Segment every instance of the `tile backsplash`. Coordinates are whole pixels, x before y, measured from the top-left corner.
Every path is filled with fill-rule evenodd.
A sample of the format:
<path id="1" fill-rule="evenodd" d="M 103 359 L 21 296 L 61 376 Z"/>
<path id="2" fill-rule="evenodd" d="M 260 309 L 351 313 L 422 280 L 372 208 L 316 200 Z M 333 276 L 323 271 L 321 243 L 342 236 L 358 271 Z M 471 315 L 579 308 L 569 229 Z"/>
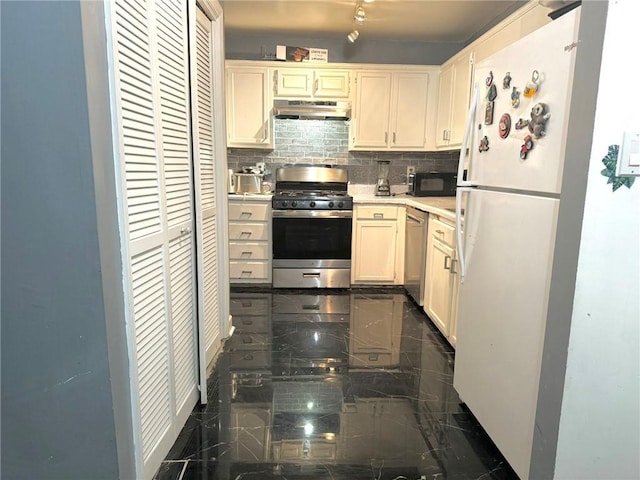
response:
<path id="1" fill-rule="evenodd" d="M 258 162 L 264 162 L 268 172 L 273 173 L 275 169 L 285 165 L 302 164 L 346 166 L 351 184 L 374 184 L 378 176 L 377 160 L 389 160 L 389 180 L 392 185 L 406 183 L 406 166 L 414 165 L 417 171 L 456 171 L 458 162 L 459 151 L 445 152 L 348 152 L 349 121 L 331 120 L 308 120 L 274 119 L 274 149 L 270 151 L 259 149 L 228 149 L 228 167 L 237 170 L 254 165 Z M 271 175 L 266 175 L 265 180 L 272 180 Z"/>

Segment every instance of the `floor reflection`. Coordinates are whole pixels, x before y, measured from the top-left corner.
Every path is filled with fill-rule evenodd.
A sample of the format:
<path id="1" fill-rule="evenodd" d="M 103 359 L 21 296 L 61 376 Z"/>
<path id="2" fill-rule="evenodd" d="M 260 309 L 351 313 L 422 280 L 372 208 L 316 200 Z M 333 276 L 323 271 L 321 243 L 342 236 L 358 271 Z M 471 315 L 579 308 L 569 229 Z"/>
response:
<path id="1" fill-rule="evenodd" d="M 462 405 L 452 385 L 454 352 L 421 311 L 401 290 L 237 290 L 233 291 L 231 303 L 235 333 L 228 342 L 209 381 L 210 400 L 207 406 L 196 408 L 158 474 L 157 479 L 336 479 L 508 479 L 517 478 L 472 416 Z"/>

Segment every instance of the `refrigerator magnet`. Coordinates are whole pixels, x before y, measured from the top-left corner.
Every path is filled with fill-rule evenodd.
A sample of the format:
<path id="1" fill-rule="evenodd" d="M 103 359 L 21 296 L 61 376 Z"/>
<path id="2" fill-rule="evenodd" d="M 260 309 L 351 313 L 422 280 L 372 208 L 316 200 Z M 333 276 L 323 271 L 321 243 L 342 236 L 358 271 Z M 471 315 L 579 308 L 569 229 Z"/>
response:
<path id="1" fill-rule="evenodd" d="M 520 104 L 520 92 L 516 89 L 518 88 L 514 86 L 512 90 L 511 97 L 511 101 L 512 107 L 517 108 Z"/>
<path id="2" fill-rule="evenodd" d="M 540 76 L 538 71 L 534 70 L 532 73 L 531 80 L 527 82 L 527 83 L 524 89 L 523 94 L 525 97 L 530 98 L 534 96 L 537 92 L 539 88 L 539 84 Z"/>
<path id="3" fill-rule="evenodd" d="M 511 126 L 511 119 L 510 114 L 506 113 L 501 116 L 498 126 L 499 135 L 502 139 L 506 139 L 509 135 Z"/>
<path id="4" fill-rule="evenodd" d="M 494 105 L 494 101 L 489 101 L 486 106 L 485 113 L 485 125 L 489 125 L 493 124 Z"/>
<path id="5" fill-rule="evenodd" d="M 534 143 L 531 136 L 527 135 L 524 139 L 524 143 L 521 147 L 520 153 L 520 157 L 522 160 L 526 160 L 529 152 L 533 147 Z"/>
<path id="6" fill-rule="evenodd" d="M 528 128 L 530 132 L 535 138 L 539 138 L 546 134 L 546 123 L 550 116 L 547 104 L 538 102 L 534 105 L 530 113 L 531 119 L 528 123 Z"/>
<path id="7" fill-rule="evenodd" d="M 529 124 L 529 120 L 521 118 L 516 122 L 515 127 L 516 130 L 520 130 L 524 128 Z"/>
<path id="8" fill-rule="evenodd" d="M 512 79 L 510 75 L 510 72 L 506 72 L 506 73 L 503 79 L 503 89 L 505 89 L 505 90 L 510 88 L 510 84 Z"/>
<path id="9" fill-rule="evenodd" d="M 493 77 L 494 79 L 493 73 L 491 70 L 485 80 L 485 84 L 488 88 L 489 87 L 493 84 Z"/>
<path id="10" fill-rule="evenodd" d="M 487 92 L 487 99 L 489 102 L 493 102 L 496 99 L 497 95 L 497 88 L 495 84 L 492 84 L 489 88 Z"/>
<path id="11" fill-rule="evenodd" d="M 489 140 L 487 136 L 486 135 L 480 140 L 479 152 L 484 152 L 489 150 Z"/>

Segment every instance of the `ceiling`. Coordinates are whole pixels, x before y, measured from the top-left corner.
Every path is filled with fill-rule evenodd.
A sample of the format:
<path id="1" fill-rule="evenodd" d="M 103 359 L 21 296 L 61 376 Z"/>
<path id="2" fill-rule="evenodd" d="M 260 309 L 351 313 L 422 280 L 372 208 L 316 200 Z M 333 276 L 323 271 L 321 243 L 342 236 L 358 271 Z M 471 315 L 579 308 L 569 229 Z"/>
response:
<path id="1" fill-rule="evenodd" d="M 424 0 L 376 0 L 372 3 L 364 3 L 367 19 L 359 28 L 360 38 L 406 41 L 464 43 L 477 36 L 524 4 L 524 0 L 452 0 L 446 1 Z M 274 33 L 320 37 L 346 36 L 354 27 L 353 17 L 357 0 L 222 0 L 225 28 L 228 33 L 261 34 Z"/>

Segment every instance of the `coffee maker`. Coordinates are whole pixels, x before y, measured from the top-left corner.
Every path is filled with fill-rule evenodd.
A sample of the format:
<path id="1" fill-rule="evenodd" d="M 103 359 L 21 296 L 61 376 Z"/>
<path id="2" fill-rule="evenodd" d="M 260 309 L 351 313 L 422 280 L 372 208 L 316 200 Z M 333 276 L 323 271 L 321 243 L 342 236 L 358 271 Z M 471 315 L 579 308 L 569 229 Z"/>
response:
<path id="1" fill-rule="evenodd" d="M 375 196 L 390 196 L 390 186 L 388 178 L 389 172 L 389 161 L 378 161 L 378 177 L 375 190 Z"/>

